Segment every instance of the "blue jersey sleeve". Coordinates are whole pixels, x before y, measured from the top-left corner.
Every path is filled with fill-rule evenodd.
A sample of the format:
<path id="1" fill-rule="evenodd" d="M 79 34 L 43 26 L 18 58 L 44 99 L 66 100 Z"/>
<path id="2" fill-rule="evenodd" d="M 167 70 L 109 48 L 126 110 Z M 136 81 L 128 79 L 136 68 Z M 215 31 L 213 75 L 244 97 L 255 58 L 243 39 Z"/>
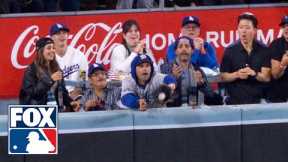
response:
<path id="1" fill-rule="evenodd" d="M 209 43 L 205 42 L 204 47 L 206 51 L 207 52 L 202 54 L 200 50 L 199 49 L 195 49 L 192 55 L 192 59 L 191 62 L 196 65 L 199 66 L 207 67 L 213 69 L 218 67 L 219 66 L 217 62 L 216 54 L 215 50 Z"/>
<path id="2" fill-rule="evenodd" d="M 139 96 L 138 96 L 133 93 L 128 93 L 126 94 L 121 97 L 121 101 L 123 105 L 127 106 L 129 108 L 134 109 L 138 109 L 139 107 L 139 98 L 140 100 Z"/>
<path id="3" fill-rule="evenodd" d="M 176 79 L 171 75 L 167 75 L 166 77 L 165 75 L 163 82 L 168 85 L 169 84 L 176 84 Z"/>
<path id="4" fill-rule="evenodd" d="M 166 57 L 166 58 L 168 62 L 168 63 L 172 63 L 175 59 L 176 58 L 175 49 L 175 43 L 172 43 L 172 44 L 168 46 Z"/>

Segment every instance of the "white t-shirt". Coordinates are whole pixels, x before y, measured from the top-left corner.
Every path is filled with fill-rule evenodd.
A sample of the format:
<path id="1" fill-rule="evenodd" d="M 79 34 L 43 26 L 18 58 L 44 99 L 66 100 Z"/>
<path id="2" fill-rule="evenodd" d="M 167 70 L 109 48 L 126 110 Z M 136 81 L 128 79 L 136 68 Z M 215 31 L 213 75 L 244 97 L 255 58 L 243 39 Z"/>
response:
<path id="1" fill-rule="evenodd" d="M 128 51 L 125 47 L 124 45 L 120 44 L 113 49 L 110 61 L 110 72 L 114 74 L 115 75 L 118 73 L 126 74 L 130 74 L 131 70 L 131 63 L 133 60 L 137 55 L 137 53 L 133 52 L 129 55 Z M 152 53 L 150 51 L 146 54 L 152 59 L 154 67 L 155 72 L 156 71 L 159 71 L 159 69 L 157 65 L 154 57 Z"/>
<path id="2" fill-rule="evenodd" d="M 82 52 L 72 47 L 68 46 L 65 54 L 63 57 L 59 56 L 56 53 L 56 59 L 60 67 L 63 72 L 63 75 L 68 92 L 71 92 L 75 87 L 75 85 L 81 81 L 80 75 L 82 71 L 85 71 L 86 73 L 86 78 L 87 80 L 88 70 L 88 62 L 86 58 Z"/>

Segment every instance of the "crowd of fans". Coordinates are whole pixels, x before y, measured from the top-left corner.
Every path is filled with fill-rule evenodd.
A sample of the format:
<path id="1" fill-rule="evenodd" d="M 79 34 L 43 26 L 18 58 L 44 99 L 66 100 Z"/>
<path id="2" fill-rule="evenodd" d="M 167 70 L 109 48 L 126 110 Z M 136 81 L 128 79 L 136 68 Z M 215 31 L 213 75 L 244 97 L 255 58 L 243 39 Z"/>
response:
<path id="1" fill-rule="evenodd" d="M 279 3 L 284 3 L 288 0 L 216 0 L 218 1 L 212 0 L 0 0 L 0 13 L 11 13 L 44 12 L 69 11 L 76 11 L 99 10 L 126 9 L 147 8 L 158 8 L 162 6 L 167 8 L 176 7 L 194 7 L 201 6 L 224 5 L 249 4 Z"/>
<path id="2" fill-rule="evenodd" d="M 209 105 L 236 104 L 249 104 L 281 102 L 287 102 L 288 97 L 287 93 L 288 89 L 287 79 L 288 75 L 288 16 L 283 16 L 279 25 L 283 33 L 282 37 L 276 39 L 268 46 L 256 39 L 258 20 L 252 13 L 246 12 L 237 17 L 237 31 L 240 39 L 226 48 L 220 65 L 217 64 L 215 49 L 207 42 L 203 38 L 199 37 L 201 24 L 198 16 L 187 16 L 183 18 L 182 23 L 180 37 L 167 48 L 166 61 L 158 68 L 152 52 L 145 45 L 145 40 L 140 40 L 140 27 L 136 20 L 128 20 L 123 23 L 122 28 L 123 43 L 113 48 L 109 73 L 112 77 L 108 77 L 108 71 L 102 64 L 96 63 L 89 65 L 83 53 L 67 44 L 69 28 L 63 24 L 57 23 L 51 26 L 49 33 L 50 38 L 40 38 L 36 43 L 36 57 L 32 64 L 26 69 L 19 97 L 20 104 L 57 104 L 60 111 L 82 111 L 124 109 L 136 109 L 144 112 L 147 108 L 168 107 L 174 107 L 186 105 L 195 106 L 204 104 Z M 224 96 L 213 91 L 202 68 L 206 68 L 219 74 L 219 81 L 223 86 L 226 92 Z"/>

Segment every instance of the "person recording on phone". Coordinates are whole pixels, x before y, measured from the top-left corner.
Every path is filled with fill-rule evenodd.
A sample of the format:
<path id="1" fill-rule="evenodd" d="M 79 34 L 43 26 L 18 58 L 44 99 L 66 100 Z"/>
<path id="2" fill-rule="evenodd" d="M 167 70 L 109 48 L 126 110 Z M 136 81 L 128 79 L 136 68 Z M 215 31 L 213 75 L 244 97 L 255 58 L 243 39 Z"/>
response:
<path id="1" fill-rule="evenodd" d="M 84 95 L 81 99 L 81 106 L 83 111 L 91 111 L 108 110 L 112 110 L 119 109 L 119 107 L 117 103 L 120 99 L 121 92 L 121 88 L 112 85 L 107 82 L 107 75 L 103 65 L 101 64 L 96 63 L 90 65 L 88 71 L 88 75 L 90 86 L 84 93 Z"/>
<path id="2" fill-rule="evenodd" d="M 52 39 L 44 37 L 39 39 L 36 43 L 36 56 L 32 64 L 28 66 L 24 74 L 22 85 L 19 96 L 20 104 L 27 105 L 36 105 L 57 104 L 59 112 L 74 111 L 80 108 L 80 105 L 69 97 L 68 92 L 65 87 L 65 84 L 63 79 L 63 75 L 57 62 L 55 59 L 55 51 L 54 42 Z"/>
<path id="3" fill-rule="evenodd" d="M 288 63 L 288 15 L 285 16 L 284 15 L 279 25 L 283 33 L 282 37 L 276 39 L 270 44 L 269 49 L 271 56 L 271 72 L 273 77 L 269 91 L 268 96 L 268 100 L 271 102 L 287 102 L 288 96 L 287 92 L 288 90 L 288 73 L 287 69 Z"/>
<path id="4" fill-rule="evenodd" d="M 151 59 L 148 55 L 140 54 L 133 59 L 131 66 L 131 75 L 122 81 L 121 104 L 121 108 L 127 108 L 137 110 L 144 111 L 150 108 L 164 107 L 165 105 L 162 100 L 166 97 L 165 96 L 159 95 L 159 89 L 164 86 L 169 87 L 168 89 L 171 91 L 174 91 L 176 86 L 176 81 L 174 77 L 169 75 L 159 73 L 154 71 L 153 63 Z"/>
<path id="5" fill-rule="evenodd" d="M 172 63 L 167 63 L 163 64 L 160 68 L 162 73 L 169 74 L 173 75 L 177 81 L 177 87 L 174 94 L 173 98 L 174 99 L 167 103 L 167 107 L 173 107 L 180 106 L 183 104 L 187 104 L 191 106 L 199 105 L 204 103 L 208 105 L 217 105 L 222 104 L 222 98 L 218 95 L 213 92 L 208 83 L 205 75 L 203 71 L 197 66 L 191 63 L 191 56 L 195 48 L 192 39 L 186 36 L 182 36 L 175 40 L 175 51 L 176 57 Z"/>
<path id="6" fill-rule="evenodd" d="M 155 71 L 159 71 L 154 57 L 151 51 L 145 47 L 145 43 L 146 43 L 145 39 L 141 40 L 140 39 L 140 27 L 136 20 L 128 20 L 123 23 L 122 27 L 123 37 L 123 43 L 115 47 L 112 52 L 111 59 L 111 63 L 110 72 L 116 76 L 127 76 L 129 75 L 131 71 L 130 66 L 133 59 L 139 54 L 146 54 L 152 59 L 154 68 Z M 119 78 L 117 79 L 121 80 L 123 79 Z"/>

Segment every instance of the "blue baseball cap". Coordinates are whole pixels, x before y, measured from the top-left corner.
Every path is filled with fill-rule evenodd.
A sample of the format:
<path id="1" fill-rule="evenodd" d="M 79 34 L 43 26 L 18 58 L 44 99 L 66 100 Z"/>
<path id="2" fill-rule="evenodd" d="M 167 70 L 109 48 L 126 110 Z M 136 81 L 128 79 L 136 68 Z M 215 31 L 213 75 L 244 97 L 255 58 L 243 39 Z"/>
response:
<path id="1" fill-rule="evenodd" d="M 55 24 L 50 27 L 50 31 L 49 32 L 50 36 L 51 36 L 61 31 L 64 31 L 69 32 L 70 31 L 68 27 L 63 24 L 57 23 Z"/>
<path id="2" fill-rule="evenodd" d="M 187 16 L 183 18 L 182 23 L 182 27 L 188 24 L 193 23 L 197 25 L 199 28 L 200 26 L 200 21 L 198 17 L 194 16 Z"/>
<path id="3" fill-rule="evenodd" d="M 104 64 L 95 63 L 93 64 L 91 64 L 88 69 L 88 75 L 89 77 L 94 73 L 99 70 L 104 71 L 105 71 L 105 69 L 103 65 Z"/>
<path id="4" fill-rule="evenodd" d="M 131 64 L 131 68 L 133 65 L 135 67 L 141 64 L 147 62 L 145 63 L 149 63 L 152 67 L 153 65 L 153 63 L 151 59 L 148 55 L 143 54 L 139 54 L 138 56 L 134 58 Z"/>
<path id="5" fill-rule="evenodd" d="M 283 26 L 287 24 L 288 24 L 288 16 L 287 15 L 282 18 L 280 23 L 279 26 Z"/>

